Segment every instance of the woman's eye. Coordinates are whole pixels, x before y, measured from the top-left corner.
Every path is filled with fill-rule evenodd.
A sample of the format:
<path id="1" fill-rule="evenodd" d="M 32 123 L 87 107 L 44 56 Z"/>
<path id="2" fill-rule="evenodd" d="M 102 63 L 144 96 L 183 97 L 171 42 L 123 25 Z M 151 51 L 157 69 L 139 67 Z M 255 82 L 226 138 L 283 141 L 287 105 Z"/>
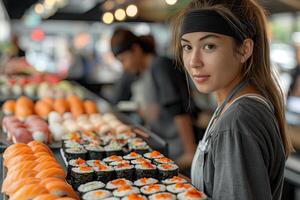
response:
<path id="1" fill-rule="evenodd" d="M 215 49 L 216 46 L 213 44 L 207 44 L 203 46 L 203 49 L 206 50 L 211 50 Z"/>
<path id="2" fill-rule="evenodd" d="M 182 44 L 182 48 L 184 51 L 188 51 L 192 49 L 190 45 L 185 45 L 187 44 L 183 45 Z"/>

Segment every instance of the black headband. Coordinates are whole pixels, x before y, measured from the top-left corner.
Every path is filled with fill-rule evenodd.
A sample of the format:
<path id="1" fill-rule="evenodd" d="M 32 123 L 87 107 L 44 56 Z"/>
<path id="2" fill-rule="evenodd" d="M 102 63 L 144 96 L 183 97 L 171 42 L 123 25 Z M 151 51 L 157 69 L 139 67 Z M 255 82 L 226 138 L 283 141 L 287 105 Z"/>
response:
<path id="1" fill-rule="evenodd" d="M 128 50 L 133 46 L 131 45 L 138 43 L 138 41 L 132 40 L 127 40 L 126 42 L 122 43 L 119 44 L 114 47 L 112 47 L 112 51 L 114 55 L 115 56 L 119 55 L 119 54 L 124 52 Z"/>
<path id="2" fill-rule="evenodd" d="M 181 31 L 180 36 L 181 36 L 188 33 L 197 32 L 209 32 L 221 34 L 225 35 L 230 36 L 241 41 L 242 41 L 246 38 L 245 34 L 243 34 L 241 30 L 238 31 L 232 27 L 234 26 L 239 27 L 236 25 L 232 23 L 234 22 L 225 19 L 217 12 L 213 10 L 194 10 L 185 15 L 182 26 L 181 27 Z"/>

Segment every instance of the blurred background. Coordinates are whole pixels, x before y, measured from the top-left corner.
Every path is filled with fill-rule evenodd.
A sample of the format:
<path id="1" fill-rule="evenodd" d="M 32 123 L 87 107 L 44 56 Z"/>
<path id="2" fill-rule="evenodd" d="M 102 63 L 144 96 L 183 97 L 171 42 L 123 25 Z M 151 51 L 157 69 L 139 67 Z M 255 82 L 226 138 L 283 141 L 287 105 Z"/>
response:
<path id="1" fill-rule="evenodd" d="M 6 74 L 40 72 L 55 74 L 62 78 L 76 81 L 100 97 L 109 100 L 113 86 L 122 74 L 121 64 L 114 58 L 110 48 L 110 38 L 115 27 L 120 25 L 130 29 L 137 35 L 153 34 L 155 40 L 157 52 L 162 55 L 170 56 L 170 19 L 190 1 L 188 0 L 28 0 L 24 1 L 16 0 L 0 0 L 0 70 L 2 75 Z M 300 45 L 300 0 L 258 0 L 268 11 L 268 21 L 270 44 L 271 49 L 270 53 L 272 65 L 278 74 L 286 99 L 288 131 L 292 138 L 295 149 L 295 153 L 287 160 L 285 192 L 283 199 L 300 199 L 300 157 L 297 152 L 300 148 Z M 208 117 L 215 104 L 211 97 L 196 93 L 194 98 L 197 105 L 205 114 L 199 118 L 199 126 L 205 128 Z M 5 79 L 1 76 L 0 83 L 0 96 L 7 94 L 7 85 L 1 83 Z"/>

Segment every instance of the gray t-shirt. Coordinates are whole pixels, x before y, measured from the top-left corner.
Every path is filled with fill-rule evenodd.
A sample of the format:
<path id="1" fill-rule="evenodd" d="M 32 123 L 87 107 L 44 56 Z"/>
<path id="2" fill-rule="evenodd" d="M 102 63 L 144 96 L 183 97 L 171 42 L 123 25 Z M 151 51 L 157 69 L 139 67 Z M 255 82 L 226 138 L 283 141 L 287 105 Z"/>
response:
<path id="1" fill-rule="evenodd" d="M 220 200 L 226 200 L 231 199 L 240 200 L 265 200 L 270 199 L 277 200 L 281 199 L 282 187 L 283 187 L 285 158 L 284 151 L 280 135 L 274 115 L 267 106 L 255 99 L 249 98 L 241 98 L 230 106 L 220 117 L 216 122 L 212 130 L 214 134 L 212 138 L 211 148 L 205 156 L 204 170 L 203 174 L 204 182 L 204 191 L 211 199 Z"/>

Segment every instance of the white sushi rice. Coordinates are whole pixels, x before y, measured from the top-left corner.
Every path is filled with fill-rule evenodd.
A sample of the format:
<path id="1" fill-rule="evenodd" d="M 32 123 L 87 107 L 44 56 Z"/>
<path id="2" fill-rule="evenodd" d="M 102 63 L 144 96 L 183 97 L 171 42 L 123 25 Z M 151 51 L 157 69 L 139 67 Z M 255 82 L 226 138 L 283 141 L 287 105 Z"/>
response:
<path id="1" fill-rule="evenodd" d="M 122 186 L 123 186 L 123 184 L 112 184 L 118 180 L 123 180 L 125 184 L 124 185 L 131 185 L 133 184 L 132 181 L 122 178 L 120 179 L 116 179 L 112 181 L 109 181 L 106 186 L 107 189 L 111 190 L 116 189 Z"/>
<path id="2" fill-rule="evenodd" d="M 72 172 L 73 171 L 77 173 L 83 174 L 86 173 L 90 173 L 94 172 L 94 171 L 92 167 L 91 168 L 90 170 L 86 170 L 82 171 L 81 172 L 80 167 L 75 167 L 77 168 L 72 168 Z"/>
<path id="3" fill-rule="evenodd" d="M 125 160 L 121 160 L 119 161 L 115 161 L 110 163 L 109 165 L 112 166 L 116 166 L 120 164 L 125 164 L 125 163 L 129 164 L 130 162 Z"/>
<path id="4" fill-rule="evenodd" d="M 152 152 L 148 152 L 150 153 L 145 153 L 144 156 L 145 157 L 149 159 L 155 159 L 164 157 L 164 155 L 162 154 L 156 155 L 158 156 L 152 157 L 150 156 Z"/>
<path id="5" fill-rule="evenodd" d="M 88 192 L 82 196 L 82 199 L 85 200 L 101 200 L 112 196 L 112 193 L 106 190 L 96 190 Z"/>
<path id="6" fill-rule="evenodd" d="M 105 184 L 100 181 L 92 181 L 94 182 L 89 182 L 85 184 L 80 185 L 78 189 L 79 192 L 85 193 L 93 190 L 100 189 L 105 187 Z"/>
<path id="7" fill-rule="evenodd" d="M 105 162 L 113 162 L 117 160 L 113 159 L 110 159 L 113 157 L 110 156 L 111 157 L 107 157 L 102 160 Z M 114 155 L 115 159 L 116 157 L 118 160 L 122 160 L 122 157 L 120 156 L 115 157 Z"/>
<path id="8" fill-rule="evenodd" d="M 199 197 L 192 197 L 187 195 L 189 191 L 188 189 L 186 192 L 181 193 L 177 195 L 177 199 L 180 200 L 203 200 L 207 199 L 207 196 L 203 193 L 198 191 L 199 193 Z"/>
<path id="9" fill-rule="evenodd" d="M 174 170 L 178 169 L 178 166 L 174 164 L 161 164 L 157 166 L 159 170 L 166 171 Z M 163 167 L 165 165 L 169 165 L 172 167 L 168 169 L 167 169 Z"/>
<path id="10" fill-rule="evenodd" d="M 141 158 L 142 156 L 138 154 L 135 156 L 131 156 L 131 154 L 129 154 L 123 157 L 123 158 L 127 160 L 138 159 L 136 158 Z"/>
<path id="11" fill-rule="evenodd" d="M 148 199 L 144 196 L 139 194 L 136 194 L 138 198 L 143 198 L 141 199 L 146 200 Z M 127 196 L 125 197 L 123 197 L 122 200 L 129 200 L 129 197 Z"/>
<path id="12" fill-rule="evenodd" d="M 179 183 L 185 183 L 188 181 L 180 177 L 177 176 L 169 179 L 167 179 L 163 180 L 162 183 L 167 185 Z"/>
<path id="13" fill-rule="evenodd" d="M 106 165 L 105 165 L 107 168 L 103 170 L 104 169 L 100 170 L 97 166 L 93 167 L 93 168 L 95 172 L 102 171 L 114 171 L 114 168 L 110 166 Z"/>
<path id="14" fill-rule="evenodd" d="M 135 181 L 134 180 L 134 185 L 141 187 L 142 186 L 153 184 L 158 183 L 158 180 L 153 178 L 142 178 L 140 179 L 139 179 Z M 145 180 L 146 183 L 142 183 L 144 182 L 141 180 Z"/>
<path id="15" fill-rule="evenodd" d="M 121 191 L 119 190 L 122 188 L 117 189 L 113 191 L 113 195 L 118 197 L 122 197 L 132 194 L 136 194 L 140 193 L 140 191 L 137 187 L 129 186 L 128 189 Z"/>
<path id="16" fill-rule="evenodd" d="M 106 163 L 102 161 L 99 160 L 88 160 L 86 161 L 87 165 L 94 167 L 95 166 L 95 162 L 98 162 L 99 161 L 100 164 L 105 165 L 106 165 Z"/>
<path id="17" fill-rule="evenodd" d="M 170 193 L 166 192 L 162 192 L 160 193 L 154 194 L 149 197 L 149 200 L 176 200 L 176 196 Z"/>
<path id="18" fill-rule="evenodd" d="M 160 184 L 150 184 L 152 185 L 148 185 L 144 186 L 140 189 L 143 194 L 149 195 L 154 194 L 159 192 L 163 192 L 167 189 L 166 188 L 164 185 Z M 154 186 L 154 185 L 158 185 L 159 187 L 159 189 L 148 189 L 150 188 Z"/>
<path id="19" fill-rule="evenodd" d="M 178 183 L 176 184 L 168 185 L 167 187 L 167 191 L 168 191 L 172 193 L 176 193 L 176 194 L 184 192 L 188 190 L 188 189 L 192 189 L 194 187 L 190 184 L 186 183 Z"/>
<path id="20" fill-rule="evenodd" d="M 144 159 L 140 161 L 136 160 L 132 160 L 131 163 L 136 165 L 140 164 L 144 162 L 150 162 L 150 163 L 152 162 L 148 159 L 144 158 Z"/>

